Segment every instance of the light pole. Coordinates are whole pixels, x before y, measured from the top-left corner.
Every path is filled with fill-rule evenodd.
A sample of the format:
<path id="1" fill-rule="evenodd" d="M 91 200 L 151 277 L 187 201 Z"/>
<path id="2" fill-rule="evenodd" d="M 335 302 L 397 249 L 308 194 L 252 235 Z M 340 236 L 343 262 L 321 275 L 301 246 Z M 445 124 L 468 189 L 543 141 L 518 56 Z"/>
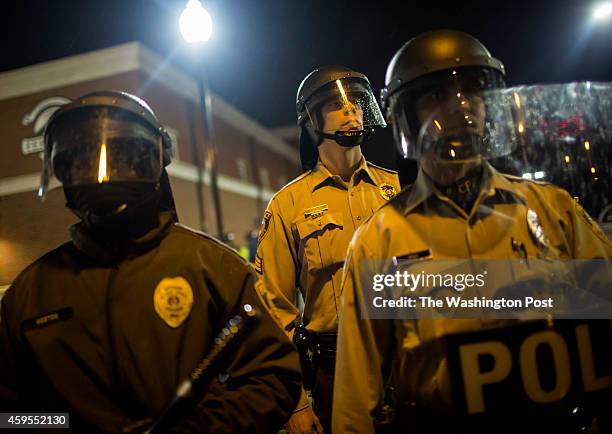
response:
<path id="1" fill-rule="evenodd" d="M 208 66 L 204 55 L 203 44 L 210 39 L 212 32 L 212 19 L 209 13 L 202 6 L 199 0 L 188 0 L 186 6 L 179 19 L 179 25 L 181 33 L 186 42 L 192 45 L 198 68 L 198 80 L 199 94 L 203 118 L 204 136 L 207 147 L 207 159 L 211 175 L 211 186 L 213 198 L 218 239 L 223 239 L 224 235 L 222 213 L 218 182 L 218 170 L 216 161 L 217 149 L 215 137 L 212 109 L 211 95 L 208 77 Z M 201 168 L 198 173 L 201 174 Z"/>

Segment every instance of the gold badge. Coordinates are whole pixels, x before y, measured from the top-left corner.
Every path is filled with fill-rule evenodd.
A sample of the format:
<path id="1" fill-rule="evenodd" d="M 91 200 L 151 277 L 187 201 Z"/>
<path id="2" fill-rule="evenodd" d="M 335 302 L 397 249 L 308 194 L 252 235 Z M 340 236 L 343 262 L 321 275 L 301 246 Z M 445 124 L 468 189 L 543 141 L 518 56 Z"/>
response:
<path id="1" fill-rule="evenodd" d="M 270 221 L 272 216 L 272 212 L 268 210 L 266 210 L 263 218 L 260 230 L 258 237 L 258 245 L 264 237 L 267 232 L 269 228 Z"/>
<path id="2" fill-rule="evenodd" d="M 193 291 L 187 280 L 182 277 L 177 277 L 173 278 L 163 278 L 156 287 L 154 294 L 154 307 L 156 312 L 164 322 L 171 327 L 176 328 L 182 324 L 189 315 L 191 311 L 193 303 Z"/>
<path id="3" fill-rule="evenodd" d="M 542 247 L 549 247 L 549 241 L 539 221 L 537 213 L 533 209 L 528 209 L 527 216 L 527 221 L 529 230 L 532 235 Z"/>
<path id="4" fill-rule="evenodd" d="M 379 186 L 380 192 L 383 198 L 387 200 L 391 200 L 392 198 L 396 196 L 396 191 L 393 185 L 386 183 L 384 183 Z"/>

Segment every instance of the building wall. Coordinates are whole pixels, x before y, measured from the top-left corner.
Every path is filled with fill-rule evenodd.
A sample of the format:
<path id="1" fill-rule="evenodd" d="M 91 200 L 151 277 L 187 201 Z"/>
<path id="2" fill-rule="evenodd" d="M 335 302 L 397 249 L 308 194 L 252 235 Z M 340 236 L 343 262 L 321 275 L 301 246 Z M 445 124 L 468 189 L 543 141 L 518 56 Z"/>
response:
<path id="1" fill-rule="evenodd" d="M 195 82 L 176 69 L 159 73 L 163 61 L 137 43 L 117 47 L 70 58 L 46 64 L 0 74 L 0 117 L 3 121 L 0 131 L 0 149 L 3 156 L 0 160 L 0 289 L 11 282 L 19 272 L 35 259 L 68 239 L 68 227 L 77 220 L 65 206 L 61 188 L 50 191 L 45 201 L 41 203 L 35 195 L 42 162 L 39 153 L 22 155 L 22 139 L 38 136 L 31 125 L 23 125 L 22 120 L 41 100 L 57 96 L 72 98 L 97 90 L 121 90 L 136 94 L 149 103 L 162 123 L 173 131 L 178 139 L 177 156 L 168 169 L 181 224 L 216 234 L 209 171 L 205 170 L 203 194 L 205 225 L 201 228 L 198 207 L 197 184 L 198 163 L 206 169 L 204 160 L 206 156 L 201 112 Z M 271 133 L 214 95 L 213 102 L 214 122 L 218 151 L 219 182 L 225 232 L 234 232 L 236 244 L 243 244 L 246 233 L 253 228 L 253 221 L 259 217 L 272 194 L 285 183 L 299 174 L 299 166 L 291 148 Z M 76 69 L 74 81 L 60 76 L 63 70 Z M 109 70 L 103 74 L 91 67 L 98 64 Z M 262 169 L 267 172 L 268 184 L 262 185 Z M 114 68 L 105 66 L 112 61 L 124 63 Z M 2 88 L 5 83 L 17 85 Z M 81 63 L 85 69 L 79 72 Z"/>
<path id="2" fill-rule="evenodd" d="M 61 189 L 55 189 L 48 194 L 44 202 L 40 202 L 33 191 L 5 196 L 0 196 L 0 286 L 10 283 L 22 269 L 46 252 L 58 246 L 68 240 L 68 227 L 78 220 L 73 215 L 64 205 L 65 201 Z"/>

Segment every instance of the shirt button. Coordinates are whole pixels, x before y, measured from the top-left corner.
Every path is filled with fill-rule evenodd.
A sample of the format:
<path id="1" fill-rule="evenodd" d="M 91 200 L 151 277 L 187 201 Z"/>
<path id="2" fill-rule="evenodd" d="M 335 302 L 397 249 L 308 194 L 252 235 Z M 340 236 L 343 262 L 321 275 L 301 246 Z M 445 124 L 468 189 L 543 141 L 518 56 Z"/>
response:
<path id="1" fill-rule="evenodd" d="M 357 221 L 361 220 L 361 216 L 357 215 L 359 216 L 356 216 L 356 220 L 359 220 Z"/>
<path id="2" fill-rule="evenodd" d="M 322 223 L 320 219 L 318 222 L 318 226 L 322 226 Z"/>

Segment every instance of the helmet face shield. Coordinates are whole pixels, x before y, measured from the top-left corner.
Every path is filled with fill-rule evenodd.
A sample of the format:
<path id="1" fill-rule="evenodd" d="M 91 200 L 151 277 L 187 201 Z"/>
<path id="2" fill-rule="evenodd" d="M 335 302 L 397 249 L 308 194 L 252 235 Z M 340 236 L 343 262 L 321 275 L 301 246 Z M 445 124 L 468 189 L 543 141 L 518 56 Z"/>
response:
<path id="1" fill-rule="evenodd" d="M 416 139 L 414 150 L 415 157 L 419 158 L 426 154 L 432 154 L 443 160 L 456 161 L 470 160 L 476 158 L 492 159 L 510 154 L 517 147 L 517 138 L 518 126 L 515 120 L 516 112 L 512 105 L 512 95 L 504 91 L 485 91 L 487 92 L 469 94 L 458 91 L 454 96 L 435 108 L 421 106 L 421 99 L 417 103 L 417 118 L 421 123 L 421 127 Z"/>
<path id="2" fill-rule="evenodd" d="M 44 192 L 51 176 L 55 175 L 64 186 L 69 186 L 127 181 L 144 182 L 158 182 L 163 167 L 162 148 L 162 137 L 158 132 L 140 122 L 136 116 L 126 111 L 105 107 L 97 107 L 78 113 L 68 114 L 59 119 L 49 132 L 48 141 L 49 145 L 45 153 L 45 160 L 40 192 Z"/>
<path id="3" fill-rule="evenodd" d="M 579 83 L 521 86 L 485 91 L 477 96 L 479 106 L 484 107 L 484 113 L 473 109 L 451 109 L 445 106 L 428 114 L 414 142 L 411 136 L 403 135 L 404 127 L 397 128 L 396 132 L 403 140 L 404 148 L 400 149 L 405 155 L 418 157 L 421 166 L 439 185 L 446 185 L 439 180 L 452 179 L 462 165 L 468 166 L 484 159 L 496 159 L 492 163 L 498 170 L 528 179 L 546 181 L 563 187 L 580 200 L 584 208 L 596 215 L 610 202 L 612 133 L 612 84 L 583 82 Z M 407 122 L 407 118 L 398 118 L 400 123 Z"/>
<path id="4" fill-rule="evenodd" d="M 338 79 L 324 86 L 305 102 L 305 108 L 308 118 L 314 130 L 334 135 L 337 131 L 360 131 L 377 127 L 385 127 L 386 123 L 370 87 L 367 83 L 362 80 L 351 78 Z"/>
<path id="5" fill-rule="evenodd" d="M 498 113 L 498 109 L 507 107 L 501 102 L 494 99 L 500 96 L 489 91 L 503 85 L 503 79 L 497 71 L 485 68 L 464 68 L 433 74 L 422 78 L 389 99 L 389 115 L 393 121 L 396 144 L 401 155 L 405 158 L 419 159 L 424 151 L 432 150 L 441 157 L 457 158 L 458 152 L 468 157 L 475 151 L 489 158 L 506 154 L 512 150 L 505 146 L 500 149 L 487 149 L 488 145 L 498 146 L 488 139 L 493 135 L 491 130 L 499 125 L 498 118 L 508 116 L 509 111 Z M 461 139 L 472 144 L 478 143 L 477 137 L 482 142 L 479 150 L 469 151 L 465 146 L 450 153 L 450 141 L 457 149 Z M 449 142 L 440 148 L 443 140 Z"/>

